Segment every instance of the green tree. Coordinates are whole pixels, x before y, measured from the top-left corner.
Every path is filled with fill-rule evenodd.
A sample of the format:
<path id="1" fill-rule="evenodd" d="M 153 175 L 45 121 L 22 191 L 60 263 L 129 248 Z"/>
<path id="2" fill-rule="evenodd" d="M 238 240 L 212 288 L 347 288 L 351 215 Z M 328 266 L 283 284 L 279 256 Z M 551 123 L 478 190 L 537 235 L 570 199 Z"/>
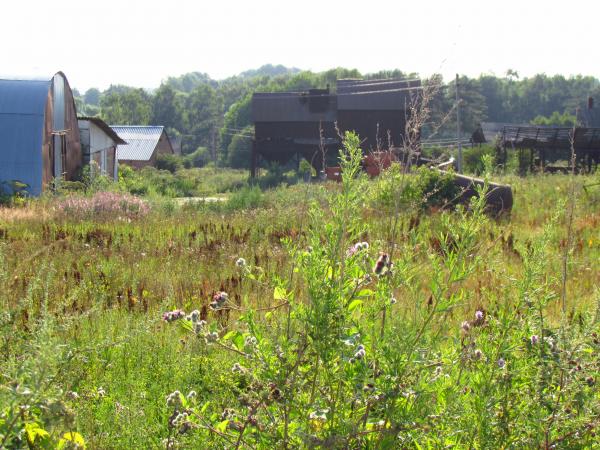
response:
<path id="1" fill-rule="evenodd" d="M 126 125 L 149 125 L 152 115 L 152 105 L 150 97 L 143 89 L 129 88 L 121 92 L 114 91 L 102 97 L 101 102 L 101 117 L 108 123 Z"/>

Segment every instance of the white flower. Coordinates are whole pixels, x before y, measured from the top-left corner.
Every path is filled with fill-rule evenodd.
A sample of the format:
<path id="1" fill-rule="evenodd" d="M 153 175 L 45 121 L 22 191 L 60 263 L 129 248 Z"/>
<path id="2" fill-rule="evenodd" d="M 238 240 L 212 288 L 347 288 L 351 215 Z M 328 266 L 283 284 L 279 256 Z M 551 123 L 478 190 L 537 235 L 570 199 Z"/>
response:
<path id="1" fill-rule="evenodd" d="M 237 259 L 235 265 L 236 263 L 236 266 L 241 268 L 246 266 L 247 264 L 246 260 L 245 259 L 240 257 L 240 258 Z"/>

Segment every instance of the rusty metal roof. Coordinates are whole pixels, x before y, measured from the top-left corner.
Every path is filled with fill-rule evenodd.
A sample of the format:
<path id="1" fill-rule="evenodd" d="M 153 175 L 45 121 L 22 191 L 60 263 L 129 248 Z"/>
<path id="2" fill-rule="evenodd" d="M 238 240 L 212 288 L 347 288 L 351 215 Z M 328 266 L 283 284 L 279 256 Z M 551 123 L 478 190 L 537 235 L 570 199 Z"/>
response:
<path id="1" fill-rule="evenodd" d="M 128 145 L 117 145 L 117 160 L 127 160 L 146 161 L 150 160 L 155 150 L 161 136 L 164 131 L 164 126 L 131 126 L 111 125 L 110 128 L 115 131 L 120 138 L 127 142 Z"/>

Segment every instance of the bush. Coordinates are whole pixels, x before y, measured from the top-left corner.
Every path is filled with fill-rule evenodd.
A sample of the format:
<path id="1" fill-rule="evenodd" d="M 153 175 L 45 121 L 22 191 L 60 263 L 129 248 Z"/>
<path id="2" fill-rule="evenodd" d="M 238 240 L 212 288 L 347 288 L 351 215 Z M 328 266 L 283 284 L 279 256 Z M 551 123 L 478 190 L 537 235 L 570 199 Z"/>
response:
<path id="1" fill-rule="evenodd" d="M 247 186 L 231 194 L 227 202 L 227 208 L 230 210 L 252 209 L 262 206 L 264 202 L 264 196 L 261 190 L 258 186 Z"/>
<path id="2" fill-rule="evenodd" d="M 489 155 L 495 158 L 496 152 L 493 146 L 485 145 L 468 148 L 463 148 L 463 171 L 477 176 L 483 174 L 485 170 L 484 161 L 484 156 Z"/>
<path id="3" fill-rule="evenodd" d="M 176 173 L 175 172 L 183 167 L 183 160 L 180 156 L 169 154 L 162 154 L 157 156 L 156 166 L 158 169 L 167 170 L 172 173 Z"/>

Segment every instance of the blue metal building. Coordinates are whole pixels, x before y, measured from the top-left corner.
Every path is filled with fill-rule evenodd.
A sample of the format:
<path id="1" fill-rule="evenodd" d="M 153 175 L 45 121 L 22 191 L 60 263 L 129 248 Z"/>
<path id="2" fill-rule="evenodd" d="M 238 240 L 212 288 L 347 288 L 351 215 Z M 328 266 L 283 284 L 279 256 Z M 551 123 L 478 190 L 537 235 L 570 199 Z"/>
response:
<path id="1" fill-rule="evenodd" d="M 82 161 L 79 131 L 73 96 L 67 80 L 63 73 L 59 72 L 53 76 L 41 79 L 0 79 L 0 189 L 8 189 L 11 181 L 17 181 L 27 184 L 30 195 L 39 195 L 51 183 L 53 178 L 74 179 L 78 174 Z"/>

